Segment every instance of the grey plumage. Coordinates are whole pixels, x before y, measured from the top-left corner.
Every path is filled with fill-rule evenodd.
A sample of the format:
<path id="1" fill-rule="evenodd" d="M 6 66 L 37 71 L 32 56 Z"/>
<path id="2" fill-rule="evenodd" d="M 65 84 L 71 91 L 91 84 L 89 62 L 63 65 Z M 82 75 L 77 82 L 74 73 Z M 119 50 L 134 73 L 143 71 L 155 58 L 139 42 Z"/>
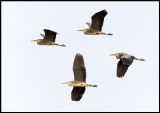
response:
<path id="1" fill-rule="evenodd" d="M 85 23 L 89 26 L 89 30 L 91 27 L 91 23 L 87 22 Z"/>
<path id="2" fill-rule="evenodd" d="M 144 61 L 144 59 L 139 59 L 134 57 L 134 56 L 124 53 L 118 53 L 110 55 L 112 56 L 116 56 L 117 59 L 120 59 L 117 65 L 117 77 L 123 77 L 127 71 L 129 67 L 133 62 L 133 60 L 137 60 Z"/>
<path id="3" fill-rule="evenodd" d="M 105 10 L 100 11 L 96 13 L 91 17 L 92 21 L 92 23 L 86 22 L 86 23 L 89 27 L 89 29 L 77 30 L 79 31 L 83 31 L 85 35 L 102 35 L 100 34 L 109 35 L 114 35 L 110 33 L 107 34 L 103 32 L 102 33 L 102 28 L 104 21 L 105 16 L 109 13 L 104 9 Z"/>
<path id="4" fill-rule="evenodd" d="M 62 84 L 68 84 L 68 85 L 73 87 L 71 94 L 71 99 L 74 101 L 79 101 L 82 97 L 85 91 L 85 87 L 97 87 L 97 85 L 93 85 L 89 84 L 86 83 L 86 70 L 84 60 L 82 55 L 78 53 L 75 55 L 75 58 L 73 64 L 73 68 L 72 66 L 74 75 L 74 81 L 69 81 Z"/>
<path id="5" fill-rule="evenodd" d="M 117 77 L 123 77 L 125 74 L 127 70 L 130 65 L 124 65 L 122 60 L 120 60 L 117 65 Z"/>

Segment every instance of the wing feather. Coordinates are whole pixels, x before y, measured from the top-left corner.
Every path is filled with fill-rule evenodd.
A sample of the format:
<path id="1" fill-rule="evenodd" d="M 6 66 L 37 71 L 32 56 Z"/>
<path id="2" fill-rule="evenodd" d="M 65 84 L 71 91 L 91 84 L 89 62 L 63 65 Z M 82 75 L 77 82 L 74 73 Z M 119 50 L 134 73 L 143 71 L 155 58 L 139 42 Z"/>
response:
<path id="1" fill-rule="evenodd" d="M 74 79 L 74 81 L 77 81 L 86 82 L 86 70 L 83 57 L 81 54 L 76 54 L 73 65 Z"/>
<path id="2" fill-rule="evenodd" d="M 57 32 L 46 29 L 44 29 L 45 34 L 44 39 L 45 40 L 55 42 Z"/>
<path id="3" fill-rule="evenodd" d="M 91 27 L 91 23 L 87 22 L 86 23 L 89 27 L 90 29 Z"/>
<path id="4" fill-rule="evenodd" d="M 85 91 L 85 87 L 73 87 L 71 94 L 71 99 L 74 101 L 79 101 L 82 97 Z"/>
<path id="5" fill-rule="evenodd" d="M 45 34 L 39 34 L 44 38 L 45 36 Z"/>
<path id="6" fill-rule="evenodd" d="M 118 62 L 117 67 L 117 77 L 124 77 L 125 73 L 127 72 L 128 68 L 130 65 L 123 65 L 123 63 L 122 59 Z"/>
<path id="7" fill-rule="evenodd" d="M 101 11 L 96 13 L 91 17 L 92 19 L 91 29 L 101 31 L 102 29 L 103 24 L 104 20 L 104 17 L 109 13 L 105 10 L 103 10 Z"/>

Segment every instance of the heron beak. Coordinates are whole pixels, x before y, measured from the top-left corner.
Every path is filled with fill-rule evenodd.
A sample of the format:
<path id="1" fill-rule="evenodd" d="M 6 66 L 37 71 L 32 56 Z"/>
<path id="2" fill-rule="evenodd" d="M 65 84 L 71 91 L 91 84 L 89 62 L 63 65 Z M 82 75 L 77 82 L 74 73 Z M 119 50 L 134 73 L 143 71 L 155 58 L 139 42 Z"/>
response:
<path id="1" fill-rule="evenodd" d="M 32 42 L 38 42 L 38 40 L 32 40 Z"/>
<path id="2" fill-rule="evenodd" d="M 112 54 L 109 56 L 117 56 L 117 54 Z"/>
<path id="3" fill-rule="evenodd" d="M 61 83 L 64 84 L 68 84 L 68 82 L 63 82 L 65 83 Z"/>
<path id="4" fill-rule="evenodd" d="M 85 31 L 83 30 L 77 30 L 80 31 Z"/>

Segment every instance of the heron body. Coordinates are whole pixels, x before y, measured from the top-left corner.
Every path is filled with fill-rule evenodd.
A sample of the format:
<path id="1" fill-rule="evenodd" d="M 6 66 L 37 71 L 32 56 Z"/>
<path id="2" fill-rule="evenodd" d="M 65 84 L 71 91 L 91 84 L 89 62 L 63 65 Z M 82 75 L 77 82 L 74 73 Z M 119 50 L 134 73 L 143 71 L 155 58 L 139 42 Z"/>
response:
<path id="1" fill-rule="evenodd" d="M 73 68 L 71 69 L 73 69 L 74 77 L 74 81 L 69 81 L 62 84 L 68 84 L 68 85 L 73 87 L 71 94 L 71 99 L 74 101 L 79 101 L 82 97 L 85 91 L 85 87 L 97 87 L 97 85 L 93 85 L 89 84 L 86 83 L 86 68 L 85 68 L 83 56 L 80 54 L 76 54 L 73 64 Z"/>
<path id="2" fill-rule="evenodd" d="M 107 34 L 103 32 L 102 33 L 102 28 L 104 20 L 104 17 L 109 13 L 105 10 L 103 10 L 101 11 L 96 13 L 91 17 L 92 21 L 92 23 L 86 22 L 86 23 L 89 27 L 89 29 L 77 30 L 79 31 L 83 31 L 85 35 L 98 35 L 102 34 L 109 35 L 114 35 L 110 33 Z"/>
<path id="3" fill-rule="evenodd" d="M 142 59 L 139 59 L 133 56 L 126 53 L 118 53 L 110 55 L 112 56 L 116 56 L 117 59 L 120 59 L 117 65 L 117 77 L 121 77 L 119 78 L 124 77 L 125 73 L 127 72 L 128 68 L 133 62 L 133 60 L 136 60 L 145 61 L 145 60 L 141 58 Z"/>
<path id="4" fill-rule="evenodd" d="M 100 31 L 92 29 L 82 29 L 84 30 L 80 30 L 78 31 L 83 31 L 85 35 L 96 35 L 105 34 L 105 35 L 107 34 Z"/>
<path id="5" fill-rule="evenodd" d="M 56 45 L 65 47 L 67 45 L 62 44 L 62 45 L 55 43 L 56 35 L 57 33 L 55 31 L 47 30 L 49 29 L 44 29 L 45 34 L 39 34 L 44 38 L 42 39 L 32 40 L 33 42 L 37 42 L 38 45 Z"/>
<path id="6" fill-rule="evenodd" d="M 50 41 L 41 39 L 37 39 L 40 41 L 37 41 L 37 44 L 40 45 L 59 45 L 57 43 Z"/>
<path id="7" fill-rule="evenodd" d="M 70 86 L 77 87 L 97 87 L 97 85 L 86 84 L 86 82 L 76 81 L 70 81 L 65 84 L 67 84 Z M 64 84 L 66 83 L 62 83 Z"/>

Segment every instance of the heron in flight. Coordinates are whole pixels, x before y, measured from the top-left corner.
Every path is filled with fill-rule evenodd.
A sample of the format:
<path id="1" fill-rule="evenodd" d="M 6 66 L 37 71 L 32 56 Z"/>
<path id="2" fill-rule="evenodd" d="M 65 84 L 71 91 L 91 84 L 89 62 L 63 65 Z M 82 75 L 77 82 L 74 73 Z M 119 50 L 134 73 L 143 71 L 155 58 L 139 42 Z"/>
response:
<path id="1" fill-rule="evenodd" d="M 86 84 L 86 69 L 84 64 L 84 60 L 82 55 L 77 53 L 74 60 L 73 65 L 74 81 L 69 81 L 62 84 L 68 84 L 69 86 L 73 86 L 73 88 L 71 94 L 71 99 L 74 101 L 79 101 L 82 97 L 85 91 L 85 87 L 97 87 L 97 85 Z"/>
<path id="2" fill-rule="evenodd" d="M 142 59 L 139 59 L 131 55 L 124 53 L 117 53 L 115 54 L 111 54 L 111 56 L 116 56 L 117 59 L 120 59 L 117 65 L 117 77 L 121 78 L 122 76 L 123 78 L 129 66 L 132 64 L 133 60 L 136 60 L 145 61 L 145 60 L 141 58 Z"/>
<path id="3" fill-rule="evenodd" d="M 114 35 L 110 33 L 107 34 L 103 32 L 102 33 L 102 28 L 104 20 L 104 17 L 109 13 L 105 10 L 103 10 L 101 11 L 96 13 L 91 17 L 92 21 L 92 24 L 88 22 L 85 23 L 89 26 L 89 29 L 77 30 L 79 31 L 83 31 L 85 35 L 98 35 L 102 34 L 109 35 Z"/>
<path id="4" fill-rule="evenodd" d="M 46 29 L 44 29 L 45 34 L 39 34 L 44 38 L 42 39 L 32 40 L 33 42 L 37 42 L 38 45 L 54 45 L 61 46 L 65 47 L 67 45 L 62 44 L 62 45 L 55 43 L 55 39 L 56 39 L 57 32 Z"/>

